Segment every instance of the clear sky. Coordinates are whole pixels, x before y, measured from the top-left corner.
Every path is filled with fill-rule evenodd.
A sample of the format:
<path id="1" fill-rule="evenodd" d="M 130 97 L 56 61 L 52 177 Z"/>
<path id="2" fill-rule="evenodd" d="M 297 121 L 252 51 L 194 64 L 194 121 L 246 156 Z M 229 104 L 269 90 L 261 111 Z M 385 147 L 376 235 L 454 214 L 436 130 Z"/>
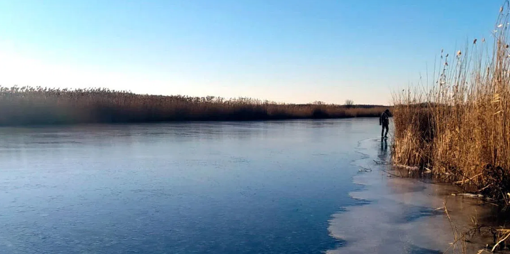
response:
<path id="1" fill-rule="evenodd" d="M 475 38 L 488 37 L 494 26 L 502 0 L 236 0 L 0 0 L 0 84 L 5 86 L 20 85 L 63 87 L 103 87 L 155 94 L 180 94 L 198 96 L 248 97 L 298 103 L 320 101 L 331 103 L 342 103 L 348 98 L 357 103 L 390 104 L 392 91 L 418 81 L 421 75 L 432 72 L 434 61 L 442 48 L 453 52 Z"/>

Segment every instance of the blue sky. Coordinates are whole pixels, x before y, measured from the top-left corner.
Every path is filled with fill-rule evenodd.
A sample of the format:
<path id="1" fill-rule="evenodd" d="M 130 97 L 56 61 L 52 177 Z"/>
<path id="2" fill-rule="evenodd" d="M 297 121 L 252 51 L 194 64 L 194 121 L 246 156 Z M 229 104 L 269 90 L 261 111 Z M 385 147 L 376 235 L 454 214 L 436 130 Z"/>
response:
<path id="1" fill-rule="evenodd" d="M 389 104 L 391 100 L 391 92 L 419 81 L 419 77 L 432 73 L 435 59 L 442 48 L 451 53 L 463 48 L 474 38 L 490 37 L 502 0 L 436 0 L 422 1 L 406 0 L 194 0 L 107 0 L 45 0 L 0 0 L 0 85 L 22 85 L 65 87 L 105 87 L 142 93 L 161 94 L 182 94 L 196 96 L 250 97 L 286 102 L 302 103 L 320 100 L 330 103 L 342 103 L 348 98 L 357 103 Z"/>

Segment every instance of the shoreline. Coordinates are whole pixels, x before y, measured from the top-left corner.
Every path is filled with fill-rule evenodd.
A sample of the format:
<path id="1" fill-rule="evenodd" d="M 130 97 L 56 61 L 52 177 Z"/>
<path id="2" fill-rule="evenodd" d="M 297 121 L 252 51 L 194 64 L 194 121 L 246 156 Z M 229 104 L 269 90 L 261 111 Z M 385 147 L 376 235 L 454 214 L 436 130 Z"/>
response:
<path id="1" fill-rule="evenodd" d="M 350 193 L 351 198 L 361 201 L 365 204 L 346 207 L 332 216 L 328 230 L 333 238 L 345 241 L 345 245 L 336 249 L 328 250 L 328 254 L 341 253 L 442 253 L 446 251 L 456 253 L 465 248 L 466 253 L 476 253 L 492 242 L 492 235 L 489 230 L 505 223 L 505 219 L 497 207 L 482 200 L 458 195 L 450 195 L 459 191 L 459 187 L 448 184 L 427 182 L 414 178 L 409 178 L 394 176 L 394 172 L 390 165 L 376 163 L 385 160 L 391 155 L 378 147 L 378 139 L 368 139 L 360 142 L 360 146 L 356 149 L 365 156 L 353 162 L 361 170 L 353 177 L 353 182 L 360 185 L 359 189 Z M 458 240 L 455 246 L 451 245 L 456 239 L 473 229 L 473 218 L 481 231 L 468 239 Z M 444 210 L 445 202 L 448 212 L 448 217 Z M 373 170 L 364 170 L 366 167 Z"/>
<path id="2" fill-rule="evenodd" d="M 289 104 L 249 98 L 234 98 L 228 99 L 213 96 L 201 97 L 193 97 L 177 95 L 164 96 L 160 95 L 148 95 L 104 89 L 77 89 L 73 90 L 32 87 L 0 87 L 0 126 L 55 125 L 113 123 L 141 123 L 191 121 L 250 121 L 273 120 L 306 119 L 336 119 L 356 117 L 379 117 L 384 110 L 392 107 L 382 105 L 340 104 L 327 104 L 321 101 L 304 104 Z"/>
<path id="3" fill-rule="evenodd" d="M 213 120 L 209 119 L 203 120 L 198 119 L 196 120 L 181 120 L 159 121 L 144 121 L 122 122 L 94 122 L 72 123 L 53 123 L 31 124 L 22 124 L 0 125 L 0 128 L 33 128 L 56 127 L 64 127 L 68 126 L 71 127 L 80 126 L 113 125 L 128 125 L 161 124 L 175 124 L 198 123 L 235 123 L 258 122 L 276 122 L 293 121 L 306 120 L 310 121 L 319 120 L 338 120 L 349 119 L 378 118 L 378 116 L 346 116 L 342 117 L 313 118 L 310 117 L 296 118 L 276 118 L 254 119 L 222 120 L 224 119 Z"/>

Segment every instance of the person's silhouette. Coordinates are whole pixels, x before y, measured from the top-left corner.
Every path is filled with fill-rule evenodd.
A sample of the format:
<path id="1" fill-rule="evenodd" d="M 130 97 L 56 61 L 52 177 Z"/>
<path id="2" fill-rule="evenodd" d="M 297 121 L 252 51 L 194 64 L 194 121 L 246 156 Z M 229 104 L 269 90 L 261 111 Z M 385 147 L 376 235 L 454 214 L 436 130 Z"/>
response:
<path id="1" fill-rule="evenodd" d="M 390 113 L 389 109 L 386 109 L 381 115 L 379 121 L 380 119 L 380 124 L 382 127 L 381 137 L 382 137 L 386 138 L 389 130 L 389 121 Z"/>

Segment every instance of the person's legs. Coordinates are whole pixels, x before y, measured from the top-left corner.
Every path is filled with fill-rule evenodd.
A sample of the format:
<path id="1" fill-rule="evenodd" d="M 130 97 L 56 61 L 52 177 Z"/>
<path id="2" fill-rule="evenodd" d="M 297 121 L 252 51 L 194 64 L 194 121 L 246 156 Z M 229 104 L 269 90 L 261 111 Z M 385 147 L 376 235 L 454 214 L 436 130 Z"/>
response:
<path id="1" fill-rule="evenodd" d="M 384 133 L 385 127 L 386 126 L 382 125 L 381 136 L 382 137 L 384 137 Z"/>
<path id="2" fill-rule="evenodd" d="M 383 132 L 385 129 L 384 137 L 388 137 L 387 136 L 389 130 L 389 126 L 387 125 L 386 124 L 383 128 Z"/>

